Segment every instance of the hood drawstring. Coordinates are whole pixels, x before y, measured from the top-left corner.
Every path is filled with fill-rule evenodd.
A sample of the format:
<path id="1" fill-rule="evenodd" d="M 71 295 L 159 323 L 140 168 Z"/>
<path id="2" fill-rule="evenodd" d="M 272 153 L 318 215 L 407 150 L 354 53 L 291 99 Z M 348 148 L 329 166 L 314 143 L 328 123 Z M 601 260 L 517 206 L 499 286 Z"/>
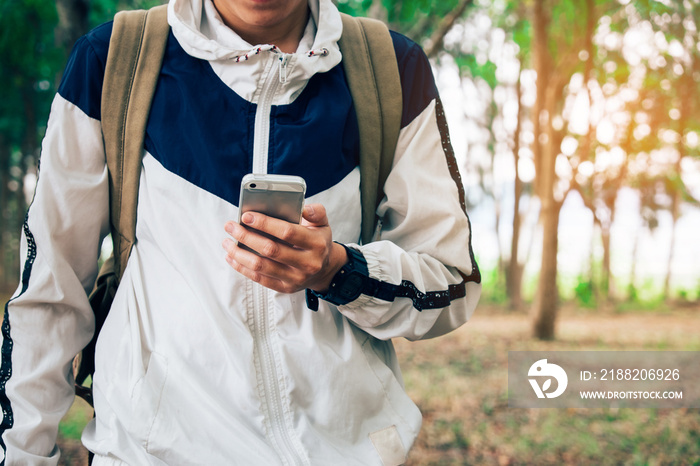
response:
<path id="1" fill-rule="evenodd" d="M 258 55 L 263 52 L 268 51 L 278 54 L 284 53 L 280 51 L 276 45 L 267 44 L 255 48 L 251 50 L 243 55 L 234 56 L 232 58 L 236 63 L 249 60 L 249 58 L 253 56 Z M 329 50 L 325 48 L 311 50 L 306 53 L 307 57 L 321 57 L 329 55 Z"/>
<path id="2" fill-rule="evenodd" d="M 242 61 L 246 61 L 252 56 L 257 55 L 264 51 L 270 51 L 275 53 L 279 53 L 278 48 L 274 45 L 267 44 L 256 48 L 243 55 L 236 56 L 231 58 L 237 63 Z"/>
<path id="3" fill-rule="evenodd" d="M 312 50 L 307 53 L 308 58 L 309 57 L 318 56 L 326 56 L 329 54 L 329 50 L 326 48 L 320 48 L 322 49 Z"/>

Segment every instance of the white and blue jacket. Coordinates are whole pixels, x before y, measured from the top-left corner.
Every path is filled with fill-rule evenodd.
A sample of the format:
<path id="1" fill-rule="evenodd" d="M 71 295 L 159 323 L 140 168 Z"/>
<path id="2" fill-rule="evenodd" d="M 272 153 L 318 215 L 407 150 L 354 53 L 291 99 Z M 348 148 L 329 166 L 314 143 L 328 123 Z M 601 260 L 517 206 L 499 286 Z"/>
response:
<path id="1" fill-rule="evenodd" d="M 380 239 L 359 246 L 361 212 L 358 159 L 358 127 L 337 44 L 343 26 L 332 0 L 310 0 L 311 16 L 296 54 L 283 54 L 264 44 L 248 44 L 224 25 L 210 0 L 170 0 L 168 15 L 171 32 L 147 127 L 137 215 L 136 241 L 109 316 L 98 338 L 94 382 L 96 416 L 83 433 L 83 443 L 97 455 L 95 464 L 163 465 L 384 465 L 401 463 L 419 431 L 422 415 L 405 393 L 391 338 L 414 340 L 442 335 L 462 325 L 471 316 L 480 295 L 480 276 L 472 254 L 464 194 L 429 62 L 416 43 L 392 32 L 404 97 L 402 125 L 393 166 L 377 212 L 383 223 Z M 42 151 L 40 177 L 23 231 L 21 284 L 4 311 L 0 380 L 2 464 L 56 465 L 60 454 L 56 446 L 57 425 L 73 401 L 72 359 L 94 335 L 94 317 L 87 298 L 96 277 L 98 255 L 109 224 L 108 176 L 101 132 L 100 97 L 111 24 L 104 24 L 77 42 L 52 107 Z M 279 295 L 240 276 L 223 260 L 224 223 L 236 218 L 240 180 L 248 172 L 298 174 L 307 181 L 307 201 L 325 205 L 335 240 L 358 249 L 366 259 L 369 275 L 383 291 L 380 298 L 366 295 L 339 307 L 322 301 L 316 313 L 307 308 L 304 292 Z"/>

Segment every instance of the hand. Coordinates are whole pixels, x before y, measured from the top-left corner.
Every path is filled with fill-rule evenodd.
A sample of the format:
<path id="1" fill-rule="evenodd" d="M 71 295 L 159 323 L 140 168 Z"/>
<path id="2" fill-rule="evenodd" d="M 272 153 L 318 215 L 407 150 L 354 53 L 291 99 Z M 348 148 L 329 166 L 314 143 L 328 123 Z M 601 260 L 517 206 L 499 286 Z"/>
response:
<path id="1" fill-rule="evenodd" d="M 246 212 L 241 219 L 244 224 L 261 232 L 266 233 L 274 238 L 268 238 L 233 221 L 226 223 L 225 229 L 236 241 L 254 250 L 257 254 L 240 247 L 233 240 L 226 238 L 222 245 L 226 251 L 226 260 L 236 271 L 270 289 L 284 293 L 291 293 L 308 288 L 318 292 L 326 292 L 333 277 L 348 260 L 344 247 L 332 241 L 332 235 L 325 209 L 321 204 L 309 204 L 303 209 L 301 225 L 297 225 L 256 212 Z"/>

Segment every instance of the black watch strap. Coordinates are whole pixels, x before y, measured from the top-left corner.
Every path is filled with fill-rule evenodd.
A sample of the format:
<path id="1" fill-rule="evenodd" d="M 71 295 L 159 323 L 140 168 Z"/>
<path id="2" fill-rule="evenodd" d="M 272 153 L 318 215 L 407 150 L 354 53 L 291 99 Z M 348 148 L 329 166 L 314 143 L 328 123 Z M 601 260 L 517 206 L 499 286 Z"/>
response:
<path id="1" fill-rule="evenodd" d="M 348 261 L 336 274 L 333 278 L 326 293 L 318 293 L 309 289 L 306 290 L 306 294 L 307 308 L 317 312 L 319 304 L 317 300 L 322 299 L 336 305 L 342 305 L 353 301 L 359 297 L 366 285 L 369 279 L 369 274 L 366 260 L 363 255 L 359 250 L 345 246 L 344 244 L 338 243 L 344 247 L 347 253 Z"/>

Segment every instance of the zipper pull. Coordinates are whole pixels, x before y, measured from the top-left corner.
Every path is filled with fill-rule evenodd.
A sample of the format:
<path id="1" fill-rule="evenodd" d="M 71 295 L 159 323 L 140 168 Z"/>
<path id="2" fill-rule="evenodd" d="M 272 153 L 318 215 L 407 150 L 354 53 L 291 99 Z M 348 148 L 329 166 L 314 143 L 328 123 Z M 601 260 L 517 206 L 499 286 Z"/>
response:
<path id="1" fill-rule="evenodd" d="M 291 56 L 290 54 L 281 54 L 279 57 L 280 62 L 279 73 L 279 82 L 283 84 L 287 83 L 287 66 L 290 60 Z"/>

